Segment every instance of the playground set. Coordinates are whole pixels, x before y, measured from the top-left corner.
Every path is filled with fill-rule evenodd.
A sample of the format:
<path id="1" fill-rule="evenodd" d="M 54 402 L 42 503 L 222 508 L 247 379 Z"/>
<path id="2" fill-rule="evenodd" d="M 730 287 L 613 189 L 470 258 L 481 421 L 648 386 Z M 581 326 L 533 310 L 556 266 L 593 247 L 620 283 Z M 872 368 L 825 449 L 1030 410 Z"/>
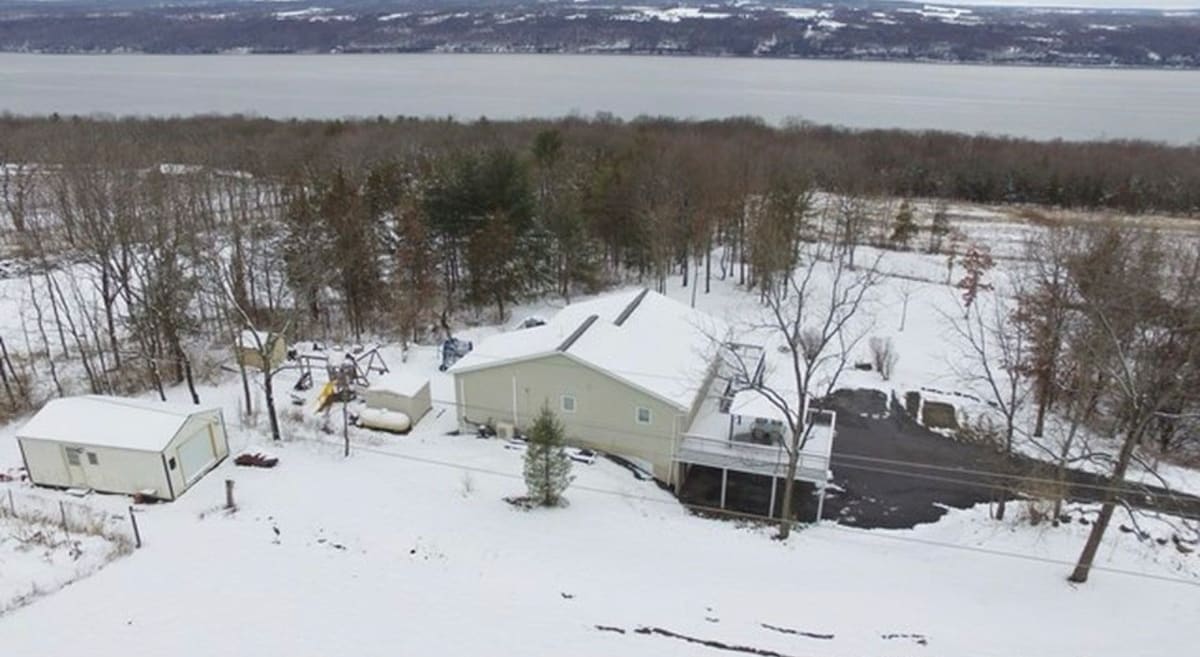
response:
<path id="1" fill-rule="evenodd" d="M 294 405 L 304 407 L 306 414 L 318 416 L 327 415 L 335 403 L 362 399 L 362 391 L 370 387 L 374 378 L 391 372 L 378 344 L 352 347 L 327 346 L 319 342 L 306 342 L 287 349 L 285 364 L 278 369 L 300 372 L 291 394 L 291 400 Z M 364 403 L 354 413 L 356 423 L 363 427 L 380 429 L 405 434 L 418 418 L 410 418 L 404 413 L 382 408 L 372 408 Z M 472 342 L 450 337 L 439 346 L 439 370 L 444 371 L 473 349 Z M 317 385 L 321 371 L 326 375 L 314 395 L 307 393 Z"/>
<path id="2" fill-rule="evenodd" d="M 327 374 L 326 381 L 310 404 L 310 411 L 314 414 L 323 414 L 335 402 L 346 396 L 346 402 L 353 398 L 355 387 L 364 388 L 370 386 L 370 374 L 387 374 L 390 370 L 377 345 L 367 347 L 359 346 L 351 349 L 327 348 L 319 343 L 311 343 L 310 348 L 305 350 L 293 349 L 288 351 L 288 357 L 300 372 L 300 376 L 293 389 L 295 393 L 299 393 L 312 389 L 314 382 L 314 371 L 322 370 Z M 294 393 L 292 401 L 300 400 L 300 404 L 304 404 L 304 398 Z"/>

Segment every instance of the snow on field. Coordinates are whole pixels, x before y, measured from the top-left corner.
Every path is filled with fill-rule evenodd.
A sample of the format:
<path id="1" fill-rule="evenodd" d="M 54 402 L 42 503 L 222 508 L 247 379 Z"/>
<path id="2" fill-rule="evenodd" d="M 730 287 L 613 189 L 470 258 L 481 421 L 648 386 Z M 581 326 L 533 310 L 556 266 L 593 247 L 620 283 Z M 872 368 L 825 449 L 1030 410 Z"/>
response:
<path id="1" fill-rule="evenodd" d="M 342 459 L 340 438 L 323 434 L 280 394 L 287 443 L 264 444 L 265 417 L 252 426 L 239 417 L 241 387 L 232 378 L 199 390 L 203 402 L 224 407 L 234 452 L 267 449 L 282 459 L 275 470 L 242 469 L 226 462 L 175 503 L 143 507 L 139 516 L 146 547 L 35 603 L 0 616 L 0 643 L 6 654 L 209 655 L 215 649 L 255 655 L 534 654 L 610 655 L 721 654 L 672 634 L 794 655 L 1145 655 L 1187 655 L 1200 609 L 1200 557 L 1157 542 L 1169 529 L 1150 525 L 1151 541 L 1115 529 L 1109 532 L 1090 583 L 1076 588 L 1064 580 L 1088 530 L 1083 524 L 1031 527 L 1020 522 L 1021 506 L 1005 524 L 988 519 L 986 507 L 950 512 L 937 523 L 903 531 L 862 531 L 826 523 L 801 530 L 787 543 L 772 542 L 767 528 L 690 516 L 669 493 L 606 460 L 577 466 L 568 509 L 520 512 L 502 498 L 523 493 L 521 454 L 499 442 L 446 434 L 454 428 L 452 379 L 436 371 L 436 348 L 418 346 L 403 363 L 398 346 L 381 349 L 391 368 L 430 377 L 435 409 L 406 437 L 355 430 L 351 457 Z M 948 322 L 959 304 L 941 256 L 883 251 L 879 264 L 885 275 L 863 316 L 874 334 L 893 338 L 901 357 L 895 375 L 886 383 L 875 372 L 846 372 L 841 385 L 893 390 L 957 387 Z M 77 572 L 59 557 L 39 561 L 0 542 L 0 593 L 61 585 Z M 755 312 L 754 298 L 737 289 L 734 276 L 694 295 L 696 307 L 736 325 Z M 457 334 L 472 341 L 513 327 L 528 315 L 551 316 L 561 299 L 520 306 L 506 326 L 493 326 L 482 316 Z M 0 472 L 20 464 L 13 424 L 0 429 Z M 84 502 L 118 514 L 127 499 L 93 495 Z M 236 481 L 237 513 L 221 510 L 226 478 Z M 688 302 L 694 293 L 672 276 L 667 293 Z M 1006 234 L 1006 225 L 979 219 L 976 234 Z M 1178 468 L 1179 480 L 1200 489 L 1197 473 Z M 863 247 L 858 262 L 871 262 L 877 252 Z M 63 618 L 88 619 L 63 632 Z M 280 377 L 281 390 L 295 381 L 290 372 Z M 868 360 L 865 341 L 855 359 Z M 905 329 L 898 328 L 906 295 Z"/>
<path id="2" fill-rule="evenodd" d="M 767 530 L 690 516 L 665 492 L 606 461 L 577 468 L 568 509 L 520 512 L 501 499 L 522 492 L 520 455 L 493 441 L 442 435 L 443 419 L 408 437 L 383 439 L 343 460 L 336 439 L 298 441 L 269 447 L 283 461 L 276 470 L 245 470 L 225 464 L 173 504 L 148 507 L 141 515 L 146 548 L 55 595 L 0 619 L 0 644 L 13 654 L 209 655 L 215 647 L 261 656 L 308 654 L 549 654 L 569 645 L 573 655 L 706 654 L 704 648 L 664 636 L 635 634 L 638 627 L 656 627 L 684 635 L 771 650 L 787 655 L 1059 655 L 1178 654 L 1191 638 L 1200 599 L 1192 585 L 1100 572 L 1083 588 L 1065 584 L 1066 566 L 947 548 L 913 541 L 947 541 L 1063 561 L 1074 556 L 1082 536 L 1071 529 L 1037 531 L 989 522 L 983 509 L 952 513 L 937 525 L 910 532 L 866 533 L 826 526 L 804 530 L 785 545 L 769 539 Z M 1116 531 L 1102 555 L 1102 565 L 1191 580 L 1161 548 L 1158 564 Z M 236 480 L 237 513 L 220 511 L 224 478 Z M 1137 618 L 1136 634 L 1104 618 Z M 812 638 L 771 629 L 767 626 L 833 637 Z M 89 619 L 61 632 L 64 617 Z M 239 447 L 259 439 L 235 431 Z M 97 504 L 124 504 L 114 498 L 94 498 Z M 625 634 L 597 630 L 598 625 L 622 628 Z"/>
<path id="3" fill-rule="evenodd" d="M 100 535 L 75 532 L 65 532 L 61 526 L 52 522 L 8 515 L 5 511 L 0 511 L 0 616 L 94 573 L 110 561 L 120 556 L 126 548 L 114 540 Z M 20 500 L 20 508 L 23 513 L 28 502 L 25 491 L 14 491 L 14 500 Z M 9 485 L 0 484 L 0 495 L 7 510 L 9 502 L 8 494 Z"/>

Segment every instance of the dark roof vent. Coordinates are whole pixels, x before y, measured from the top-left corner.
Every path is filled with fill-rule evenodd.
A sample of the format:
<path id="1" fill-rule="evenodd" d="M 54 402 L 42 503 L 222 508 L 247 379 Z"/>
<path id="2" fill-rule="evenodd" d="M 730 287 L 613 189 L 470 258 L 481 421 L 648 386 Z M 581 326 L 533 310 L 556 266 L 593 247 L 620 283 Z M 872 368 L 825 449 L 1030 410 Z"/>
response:
<path id="1" fill-rule="evenodd" d="M 599 317 L 594 314 L 584 320 L 579 327 L 574 330 L 559 346 L 557 349 L 558 352 L 566 352 L 588 329 Z"/>
<path id="2" fill-rule="evenodd" d="M 648 288 L 644 288 L 622 311 L 619 316 L 615 319 L 614 324 L 617 326 L 622 326 L 624 322 L 628 319 L 640 304 L 650 291 Z"/>

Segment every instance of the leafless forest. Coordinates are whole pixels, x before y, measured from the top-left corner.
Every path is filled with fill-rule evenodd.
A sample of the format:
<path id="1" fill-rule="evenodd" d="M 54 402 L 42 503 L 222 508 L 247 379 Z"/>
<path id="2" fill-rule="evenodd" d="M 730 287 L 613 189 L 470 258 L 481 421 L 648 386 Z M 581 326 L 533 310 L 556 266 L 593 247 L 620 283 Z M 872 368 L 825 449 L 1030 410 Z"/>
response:
<path id="1" fill-rule="evenodd" d="M 0 122 L 6 308 L 14 309 L 0 344 L 6 413 L 20 413 L 55 393 L 153 390 L 214 375 L 217 359 L 245 328 L 354 341 L 377 335 L 405 341 L 438 339 L 457 322 L 503 319 L 517 301 L 549 295 L 565 298 L 635 280 L 657 287 L 673 275 L 705 293 L 712 278 L 733 278 L 747 289 L 777 290 L 802 263 L 805 243 L 833 244 L 852 260 L 856 245 L 939 253 L 952 248 L 944 209 L 949 202 L 1040 205 L 1110 213 L 1193 216 L 1200 207 L 1200 149 L 1137 143 L 1049 143 L 932 133 L 860 132 L 805 125 L 772 128 L 746 119 L 704 123 L 570 119 L 500 123 L 378 119 L 353 122 L 285 122 L 241 117 L 150 120 L 5 117 Z M 1003 312 L 975 316 L 966 336 L 984 341 L 997 379 L 1018 379 L 1031 388 L 1041 424 L 1048 411 L 1066 417 L 1071 427 L 1113 436 L 1127 446 L 1112 458 L 1113 475 L 1120 479 L 1141 445 L 1180 459 L 1195 458 L 1200 354 L 1200 252 L 1194 243 L 1164 239 L 1153 231 L 1097 222 L 1084 226 L 1054 226 L 1026 253 L 1030 265 Z M 933 210 L 915 216 L 910 198 Z"/>

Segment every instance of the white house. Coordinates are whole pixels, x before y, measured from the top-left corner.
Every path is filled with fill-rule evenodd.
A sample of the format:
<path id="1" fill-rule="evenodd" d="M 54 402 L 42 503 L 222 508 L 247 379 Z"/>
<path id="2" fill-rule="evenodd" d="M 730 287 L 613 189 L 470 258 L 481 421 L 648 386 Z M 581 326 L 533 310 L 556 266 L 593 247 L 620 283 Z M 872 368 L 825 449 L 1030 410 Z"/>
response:
<path id="1" fill-rule="evenodd" d="M 458 421 L 464 431 L 478 424 L 492 425 L 503 433 L 510 427 L 526 430 L 543 406 L 551 407 L 565 427 L 571 444 L 622 456 L 644 467 L 664 482 L 675 484 L 675 448 L 702 403 L 715 371 L 716 341 L 727 330 L 720 321 L 668 297 L 645 289 L 615 293 L 567 306 L 542 326 L 501 333 L 484 340 L 450 369 L 455 381 Z"/>
<path id="2" fill-rule="evenodd" d="M 57 399 L 49 402 L 17 432 L 17 439 L 29 477 L 35 484 L 52 487 L 89 489 L 101 492 L 132 494 L 140 493 L 157 499 L 174 500 L 227 456 L 229 451 L 223 416 L 220 409 L 92 395 Z"/>
<path id="3" fill-rule="evenodd" d="M 515 429 L 526 430 L 542 408 L 549 407 L 564 425 L 568 443 L 623 457 L 651 472 L 656 479 L 678 489 L 700 467 L 721 476 L 719 507 L 725 507 L 728 472 L 748 473 L 770 483 L 789 474 L 788 431 L 783 415 L 760 391 L 768 354 L 762 345 L 733 343 L 727 323 L 653 291 L 621 291 L 567 306 L 541 326 L 508 331 L 485 339 L 452 367 L 460 431 L 470 431 L 479 425 L 490 425 L 503 435 Z M 822 490 L 826 483 L 836 417 L 830 412 L 810 412 L 806 406 L 792 410 L 809 435 L 793 476 Z M 773 390 L 786 390 L 785 376 Z M 776 508 L 773 492 L 768 515 Z"/>

